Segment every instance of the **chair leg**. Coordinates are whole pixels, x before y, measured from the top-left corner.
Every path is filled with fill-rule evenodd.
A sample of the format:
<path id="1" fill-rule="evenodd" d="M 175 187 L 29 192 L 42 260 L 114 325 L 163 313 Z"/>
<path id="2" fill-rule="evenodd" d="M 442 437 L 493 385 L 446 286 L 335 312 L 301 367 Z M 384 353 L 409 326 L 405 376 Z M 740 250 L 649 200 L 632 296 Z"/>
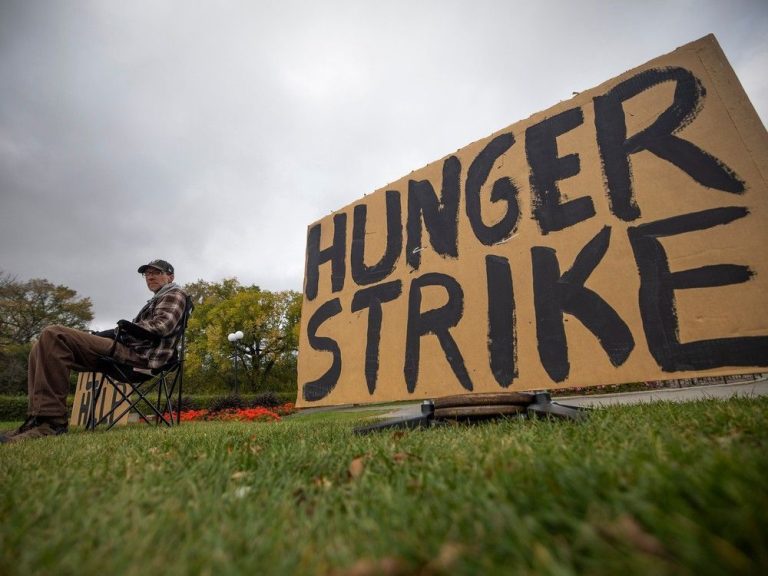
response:
<path id="1" fill-rule="evenodd" d="M 137 383 L 131 382 L 129 377 L 119 372 L 115 375 L 101 374 L 101 378 L 97 385 L 94 379 L 90 403 L 90 414 L 85 427 L 91 430 L 109 420 L 107 429 L 110 429 L 130 411 L 135 410 L 144 422 L 151 423 L 150 418 L 157 424 L 162 423 L 170 427 L 180 423 L 181 382 L 181 371 L 177 369 L 169 372 L 162 372 L 153 379 Z M 96 410 L 99 401 L 105 393 L 104 388 L 105 379 L 120 397 L 116 399 L 109 411 L 97 419 Z M 173 401 L 177 383 L 179 387 L 178 396 L 178 403 L 174 408 Z M 149 398 L 153 399 L 157 387 L 155 404 Z M 123 389 L 123 385 L 131 388 L 127 392 Z M 168 378 L 172 376 L 173 380 L 169 383 Z"/>
<path id="2" fill-rule="evenodd" d="M 162 395 L 163 390 L 161 389 L 164 387 L 165 379 L 166 378 L 162 377 L 157 387 L 157 401 L 156 406 L 160 407 L 160 411 L 164 413 L 164 410 L 161 405 Z"/>
<path id="3" fill-rule="evenodd" d="M 168 426 L 172 425 L 163 415 L 158 409 L 147 397 L 146 392 L 141 391 L 141 385 L 128 384 L 132 391 L 127 395 L 116 387 L 115 388 L 123 398 L 119 404 L 114 407 L 109 413 L 104 415 L 97 425 L 102 423 L 105 419 L 114 414 L 123 403 L 127 403 L 126 407 L 118 416 L 114 417 L 107 429 L 111 429 L 120 419 L 132 409 L 135 409 L 138 413 L 140 418 L 146 422 L 151 423 L 146 415 L 138 405 L 143 401 L 151 410 L 157 419 L 157 423 L 162 422 Z M 135 400 L 130 400 L 130 395 L 137 394 L 139 398 Z M 151 388 L 146 391 L 151 392 Z M 159 382 L 155 383 L 159 386 Z"/>
<path id="4" fill-rule="evenodd" d="M 94 428 L 111 418 L 111 421 L 107 427 L 108 431 L 129 412 L 133 406 L 130 399 L 130 394 L 126 394 L 122 389 L 113 382 L 107 378 L 107 380 L 112 386 L 116 393 L 118 393 L 123 398 L 115 405 L 95 423 Z M 125 403 L 129 404 L 127 406 L 119 415 L 115 416 L 116 411 Z M 103 374 L 100 388 L 102 388 L 105 376 Z M 128 384 L 132 389 L 135 387 L 131 384 Z"/>
<path id="5" fill-rule="evenodd" d="M 96 381 L 95 372 L 90 372 L 91 377 L 90 381 L 92 386 L 91 393 L 91 404 L 86 424 L 86 429 L 94 430 L 97 425 L 101 423 L 102 420 L 96 421 L 96 407 L 103 391 L 103 388 L 105 377 L 102 373 L 97 385 Z"/>
<path id="6" fill-rule="evenodd" d="M 173 417 L 173 408 L 168 389 L 166 377 L 164 374 L 158 384 L 158 401 L 157 405 L 162 407 L 161 411 L 163 414 L 168 413 L 169 417 L 170 426 L 173 426 L 174 422 Z M 163 403 L 161 406 L 161 393 Z"/>
<path id="7" fill-rule="evenodd" d="M 184 364 L 183 366 L 183 359 L 179 366 L 177 375 L 178 381 L 178 395 L 176 409 L 177 407 L 177 416 L 176 420 L 178 425 L 180 425 L 181 421 L 180 415 L 181 411 L 182 398 L 183 378 L 183 372 Z"/>
<path id="8" fill-rule="evenodd" d="M 171 385 L 165 387 L 165 391 L 167 399 L 167 405 L 168 411 L 171 421 L 178 425 L 180 424 L 181 398 L 181 373 L 178 369 L 174 374 Z M 174 396 L 176 396 L 176 404 L 174 409 Z M 176 391 L 178 386 L 178 394 Z"/>
<path id="9" fill-rule="evenodd" d="M 95 426 L 96 400 L 97 389 L 95 379 L 95 374 L 91 372 L 86 383 L 87 388 L 87 383 L 91 383 L 90 405 L 87 415 L 86 425 L 86 429 L 93 430 Z"/>

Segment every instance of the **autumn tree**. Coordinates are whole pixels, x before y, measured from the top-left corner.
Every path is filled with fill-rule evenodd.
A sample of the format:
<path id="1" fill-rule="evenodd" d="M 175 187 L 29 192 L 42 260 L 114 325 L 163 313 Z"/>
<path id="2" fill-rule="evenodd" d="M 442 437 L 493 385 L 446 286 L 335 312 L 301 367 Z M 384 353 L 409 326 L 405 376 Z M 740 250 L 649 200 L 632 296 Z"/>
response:
<path id="1" fill-rule="evenodd" d="M 196 306 L 207 303 L 209 304 L 216 303 L 234 296 L 237 292 L 247 288 L 242 287 L 236 278 L 227 278 L 218 283 L 210 282 L 200 279 L 195 282 L 189 283 L 184 286 L 184 290 L 190 297 Z M 252 286 L 247 289 L 259 288 L 255 286 Z"/>
<path id="2" fill-rule="evenodd" d="M 84 329 L 93 318 L 92 305 L 90 298 L 79 298 L 76 291 L 63 285 L 55 285 L 45 279 L 32 279 L 22 283 L 6 273 L 0 272 L 0 392 L 25 391 L 26 367 L 27 355 L 33 341 L 47 325 L 57 324 L 79 329 Z"/>
<path id="3" fill-rule="evenodd" d="M 283 374 L 288 370 L 292 371 L 295 384 L 295 357 L 297 350 L 301 303 L 301 295 L 293 291 L 270 292 L 254 285 L 242 287 L 236 279 L 226 279 L 217 284 L 199 281 L 183 287 L 196 303 L 195 311 L 190 320 L 187 335 L 188 344 L 186 369 L 189 380 L 203 387 L 220 380 L 223 375 L 230 376 L 236 354 L 240 381 L 244 389 L 265 390 L 270 375 L 276 370 Z M 235 345 L 228 341 L 227 335 L 238 330 L 244 332 L 244 338 Z"/>

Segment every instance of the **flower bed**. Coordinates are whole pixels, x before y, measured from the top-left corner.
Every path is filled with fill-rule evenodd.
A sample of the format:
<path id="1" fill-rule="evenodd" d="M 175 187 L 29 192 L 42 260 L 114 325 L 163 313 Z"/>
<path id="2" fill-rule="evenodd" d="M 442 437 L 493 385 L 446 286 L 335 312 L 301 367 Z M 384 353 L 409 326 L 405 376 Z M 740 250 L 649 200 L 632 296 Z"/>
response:
<path id="1" fill-rule="evenodd" d="M 281 416 L 289 415 L 295 411 L 295 406 L 291 403 L 287 403 L 268 410 L 266 407 L 258 407 L 238 409 L 230 409 L 215 411 L 203 410 L 191 410 L 181 411 L 181 422 L 190 421 L 277 421 L 281 419 Z"/>

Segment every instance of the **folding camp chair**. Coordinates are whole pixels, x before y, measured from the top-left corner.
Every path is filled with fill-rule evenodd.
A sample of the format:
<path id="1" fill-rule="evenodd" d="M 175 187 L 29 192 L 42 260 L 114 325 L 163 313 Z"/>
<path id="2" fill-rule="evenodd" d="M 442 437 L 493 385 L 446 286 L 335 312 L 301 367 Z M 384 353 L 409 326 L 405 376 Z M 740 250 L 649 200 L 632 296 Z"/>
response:
<path id="1" fill-rule="evenodd" d="M 192 299 L 187 295 L 185 309 L 182 318 L 176 330 L 173 356 L 165 365 L 157 369 L 142 369 L 121 363 L 109 356 L 102 356 L 99 360 L 93 375 L 94 387 L 91 397 L 91 404 L 86 428 L 93 430 L 104 422 L 109 430 L 127 414 L 132 411 L 138 415 L 139 419 L 149 423 L 164 424 L 170 427 L 180 423 L 181 402 L 183 383 L 183 373 L 185 353 L 185 334 L 188 320 L 193 308 Z M 158 336 L 127 320 L 120 320 L 114 336 L 118 340 L 121 333 L 153 341 L 160 340 Z M 105 386 L 112 386 L 117 398 L 110 408 L 97 419 L 96 408 Z M 99 377 L 95 379 L 95 373 L 100 373 Z"/>

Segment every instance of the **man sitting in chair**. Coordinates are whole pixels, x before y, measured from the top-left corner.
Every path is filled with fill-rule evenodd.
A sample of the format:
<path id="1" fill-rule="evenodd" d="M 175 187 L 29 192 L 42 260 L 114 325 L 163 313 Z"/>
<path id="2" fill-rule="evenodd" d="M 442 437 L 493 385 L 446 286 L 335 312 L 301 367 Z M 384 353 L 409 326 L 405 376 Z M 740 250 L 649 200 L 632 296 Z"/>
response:
<path id="1" fill-rule="evenodd" d="M 98 333 L 92 333 L 57 325 L 45 327 L 30 353 L 28 367 L 28 417 L 21 427 L 0 436 L 0 443 L 13 442 L 66 433 L 68 425 L 66 400 L 70 384 L 70 370 L 96 371 L 100 357 L 110 356 L 119 362 L 139 368 L 159 369 L 171 359 L 178 325 L 183 319 L 186 303 L 186 295 L 174 281 L 174 267 L 166 261 L 157 259 L 139 267 L 138 272 L 144 276 L 147 287 L 155 294 L 139 312 L 132 322 L 153 335 L 151 340 L 134 336 L 121 332 L 119 340 L 114 339 L 115 330 Z M 120 320 L 118 326 L 127 322 Z"/>

